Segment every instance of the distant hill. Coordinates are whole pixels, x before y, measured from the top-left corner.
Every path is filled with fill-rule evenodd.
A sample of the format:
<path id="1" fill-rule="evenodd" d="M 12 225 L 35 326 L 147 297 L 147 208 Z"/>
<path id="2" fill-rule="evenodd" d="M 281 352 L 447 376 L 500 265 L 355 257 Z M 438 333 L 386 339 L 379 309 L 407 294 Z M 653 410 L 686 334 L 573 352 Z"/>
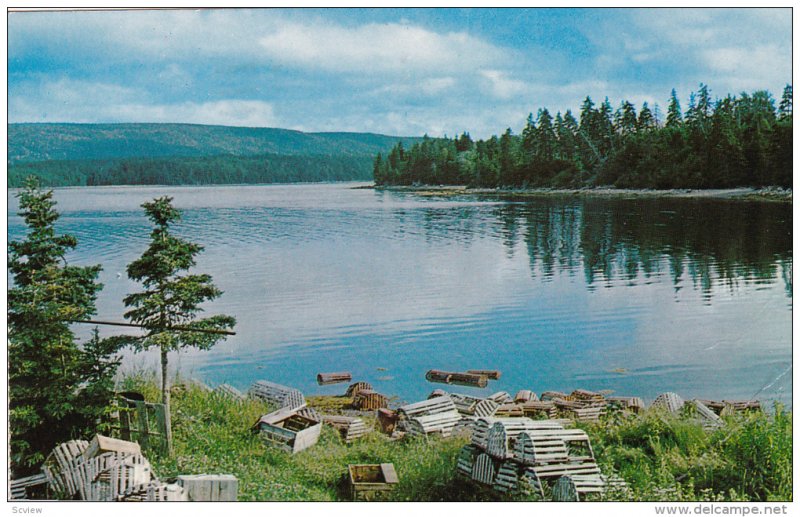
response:
<path id="1" fill-rule="evenodd" d="M 21 123 L 8 125 L 8 164 L 54 160 L 69 160 L 166 157 L 191 157 L 225 155 L 244 156 L 269 154 L 296 155 L 325 155 L 336 156 L 373 155 L 390 150 L 399 140 L 409 144 L 420 139 L 389 136 L 369 133 L 309 133 L 279 128 L 253 128 L 183 124 L 153 124 L 149 123 L 115 124 Z"/>
<path id="2" fill-rule="evenodd" d="M 20 187 L 28 175 L 37 175 L 44 186 L 69 186 L 102 185 L 263 183 L 358 180 L 371 180 L 373 159 L 378 152 L 386 153 L 401 140 L 407 148 L 421 138 L 397 137 L 368 133 L 311 133 L 275 128 L 253 128 L 183 124 L 116 124 L 22 123 L 8 125 L 8 187 Z"/>

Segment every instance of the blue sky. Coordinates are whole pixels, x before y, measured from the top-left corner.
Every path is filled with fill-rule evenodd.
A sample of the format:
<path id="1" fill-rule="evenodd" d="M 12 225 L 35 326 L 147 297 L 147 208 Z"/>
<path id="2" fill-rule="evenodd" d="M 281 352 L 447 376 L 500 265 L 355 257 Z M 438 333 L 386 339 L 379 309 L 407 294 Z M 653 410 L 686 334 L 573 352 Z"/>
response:
<path id="1" fill-rule="evenodd" d="M 766 88 L 778 98 L 785 84 L 791 83 L 791 9 L 328 9 L 308 9 L 12 13 L 8 17 L 9 122 L 175 122 L 292 128 L 307 131 L 365 131 L 398 135 L 451 135 L 466 131 L 479 138 L 501 133 L 507 127 L 520 131 L 528 114 L 546 106 L 553 112 L 578 108 L 586 94 L 598 102 L 607 96 L 615 107 L 625 98 L 639 107 L 644 100 L 665 109 L 671 88 L 676 88 L 685 108 L 689 93 L 704 81 L 715 97 Z"/>

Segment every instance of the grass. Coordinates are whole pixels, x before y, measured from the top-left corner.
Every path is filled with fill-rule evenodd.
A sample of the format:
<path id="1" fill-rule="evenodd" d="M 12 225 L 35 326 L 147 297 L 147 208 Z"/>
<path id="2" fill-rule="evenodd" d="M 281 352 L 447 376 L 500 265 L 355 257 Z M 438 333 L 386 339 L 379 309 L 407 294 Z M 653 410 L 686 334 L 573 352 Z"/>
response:
<path id="1" fill-rule="evenodd" d="M 318 444 L 295 455 L 266 446 L 249 428 L 271 408 L 258 401 L 234 402 L 190 385 L 172 392 L 173 456 L 148 455 L 158 476 L 165 480 L 180 474 L 219 473 L 233 474 L 239 479 L 239 501 L 333 501 L 346 499 L 343 483 L 349 463 L 393 463 L 401 480 L 389 498 L 396 501 L 490 501 L 502 498 L 456 478 L 455 467 L 459 449 L 468 442 L 463 438 L 391 441 L 376 431 L 350 445 L 342 442 L 334 429 L 324 425 Z M 756 413 L 728 417 L 725 428 L 709 433 L 693 422 L 651 413 L 638 417 L 618 417 L 595 424 L 579 424 L 590 435 L 596 458 L 604 473 L 623 476 L 631 490 L 624 493 L 611 493 L 606 498 L 619 500 L 682 501 L 786 501 L 792 499 L 792 416 L 777 405 L 773 413 Z M 154 380 L 140 375 L 126 378 L 121 388 L 142 392 L 148 400 L 158 401 L 159 391 Z M 309 402 L 327 412 L 342 409 L 344 398 L 309 398 Z"/>

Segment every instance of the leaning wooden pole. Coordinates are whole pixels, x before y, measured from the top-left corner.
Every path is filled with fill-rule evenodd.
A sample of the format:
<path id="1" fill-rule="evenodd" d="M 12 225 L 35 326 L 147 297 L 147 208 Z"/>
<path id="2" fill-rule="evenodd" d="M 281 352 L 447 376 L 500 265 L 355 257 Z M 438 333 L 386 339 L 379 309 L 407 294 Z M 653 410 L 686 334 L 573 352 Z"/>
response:
<path id="1" fill-rule="evenodd" d="M 216 334 L 231 335 L 236 335 L 235 332 L 217 329 L 204 329 L 180 326 L 164 327 L 148 327 L 144 325 L 138 324 L 119 322 L 115 322 L 95 320 L 66 320 L 72 323 L 80 323 L 128 327 L 141 328 L 147 328 L 161 330 L 168 330 Z"/>

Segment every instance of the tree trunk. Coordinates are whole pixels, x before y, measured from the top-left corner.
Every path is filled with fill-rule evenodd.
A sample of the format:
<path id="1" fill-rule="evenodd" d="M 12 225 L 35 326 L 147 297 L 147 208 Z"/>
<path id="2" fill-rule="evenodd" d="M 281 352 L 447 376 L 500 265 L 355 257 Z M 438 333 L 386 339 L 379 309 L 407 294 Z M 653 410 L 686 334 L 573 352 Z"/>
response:
<path id="1" fill-rule="evenodd" d="M 161 347 L 161 358 L 162 380 L 162 402 L 165 406 L 165 411 L 169 413 L 170 401 L 170 394 L 168 376 L 168 359 L 167 357 L 168 351 L 165 347 Z"/>

